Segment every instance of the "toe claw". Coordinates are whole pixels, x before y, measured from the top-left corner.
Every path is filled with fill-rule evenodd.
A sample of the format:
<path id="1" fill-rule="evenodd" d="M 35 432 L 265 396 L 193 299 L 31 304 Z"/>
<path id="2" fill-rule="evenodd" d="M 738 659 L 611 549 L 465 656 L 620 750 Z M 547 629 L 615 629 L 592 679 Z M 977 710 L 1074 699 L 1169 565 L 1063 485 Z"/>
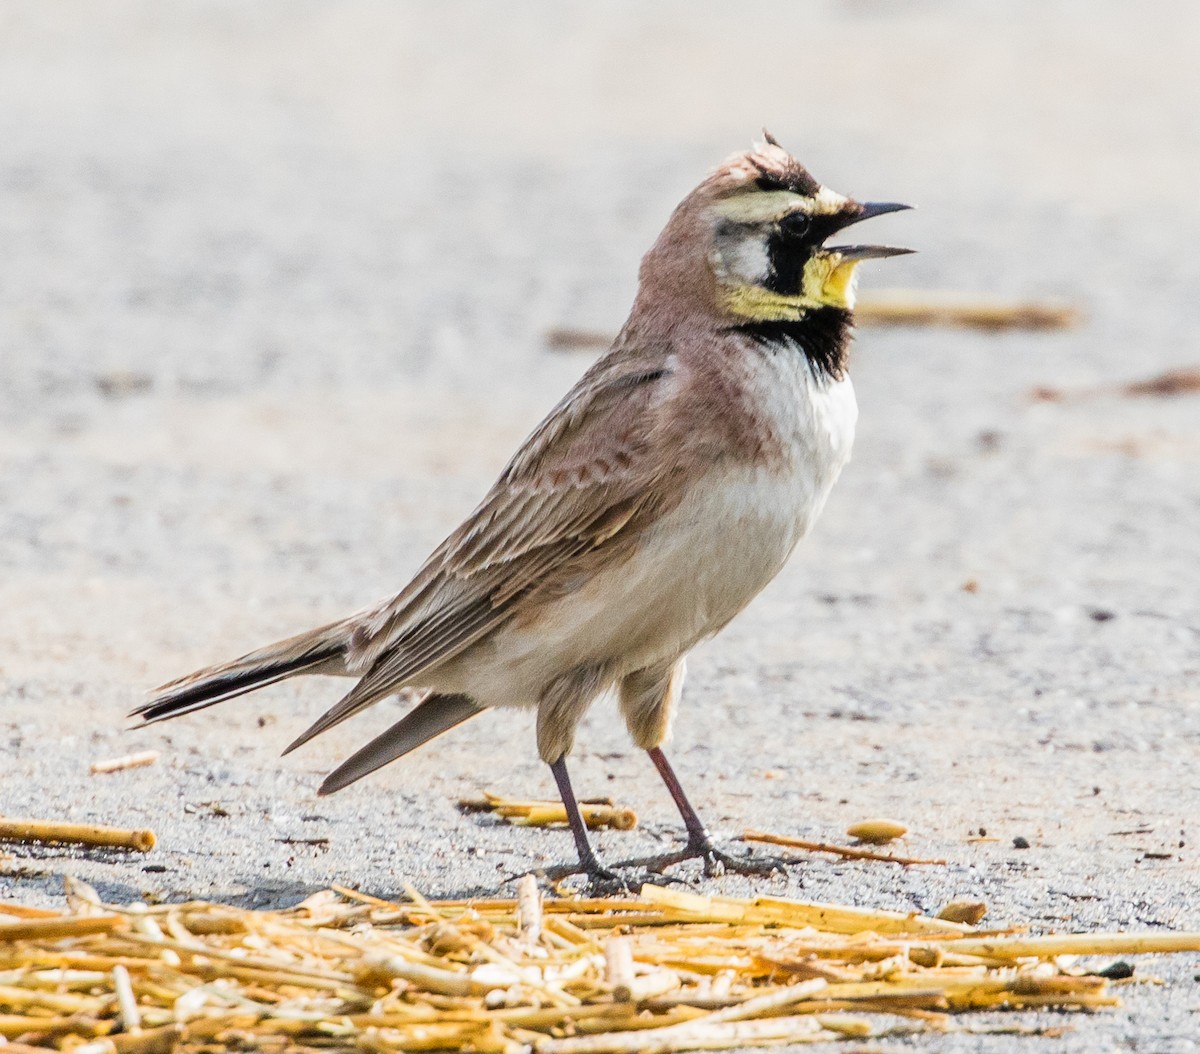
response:
<path id="1" fill-rule="evenodd" d="M 552 882 L 558 883 L 578 874 L 586 879 L 588 891 L 598 894 L 633 893 L 638 891 L 630 882 L 617 872 L 604 866 L 597 859 L 570 865 L 559 865 L 542 870 L 541 874 Z"/>
<path id="2" fill-rule="evenodd" d="M 770 876 L 784 871 L 784 862 L 776 858 L 756 858 L 749 856 L 735 856 L 718 849 L 710 840 L 691 842 L 681 851 L 664 858 L 660 866 L 664 867 L 690 859 L 702 859 L 705 877 L 720 877 L 729 873 L 751 876 Z"/>

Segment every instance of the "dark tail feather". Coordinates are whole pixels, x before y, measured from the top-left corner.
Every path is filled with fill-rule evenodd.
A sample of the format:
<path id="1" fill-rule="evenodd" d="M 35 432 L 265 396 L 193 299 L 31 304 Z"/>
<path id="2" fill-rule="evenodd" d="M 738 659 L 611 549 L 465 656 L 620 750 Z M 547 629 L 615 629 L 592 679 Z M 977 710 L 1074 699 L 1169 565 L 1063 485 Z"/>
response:
<path id="1" fill-rule="evenodd" d="M 156 689 L 152 698 L 131 712 L 130 717 L 141 717 L 145 725 L 200 710 L 303 672 L 316 672 L 319 667 L 327 666 L 329 672 L 345 672 L 341 664 L 344 651 L 345 626 L 339 623 L 274 644 L 227 663 L 202 670 Z"/>
<path id="2" fill-rule="evenodd" d="M 425 699 L 393 726 L 355 753 L 328 776 L 317 791 L 320 796 L 336 792 L 388 763 L 401 757 L 424 743 L 481 712 L 480 708 L 466 695 L 444 695 L 434 694 Z"/>

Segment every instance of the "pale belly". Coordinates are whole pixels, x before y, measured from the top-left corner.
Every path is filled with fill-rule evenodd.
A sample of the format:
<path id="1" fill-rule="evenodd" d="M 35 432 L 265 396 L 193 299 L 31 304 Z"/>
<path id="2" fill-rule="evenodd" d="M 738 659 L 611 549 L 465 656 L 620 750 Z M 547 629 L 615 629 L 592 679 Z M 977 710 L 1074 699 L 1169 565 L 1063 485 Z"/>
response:
<path id="1" fill-rule="evenodd" d="M 645 538 L 644 545 L 626 561 L 596 576 L 575 592 L 551 604 L 542 617 L 527 625 L 509 624 L 440 671 L 435 678 L 438 689 L 468 692 L 483 706 L 535 706 L 549 681 L 582 664 L 606 664 L 615 679 L 628 672 L 677 658 L 730 621 L 777 575 L 798 543 L 810 530 L 849 454 L 854 422 L 853 396 L 847 381 L 841 402 L 830 406 L 832 429 L 824 421 L 801 437 L 791 458 L 771 468 L 745 466 L 706 477 Z"/>

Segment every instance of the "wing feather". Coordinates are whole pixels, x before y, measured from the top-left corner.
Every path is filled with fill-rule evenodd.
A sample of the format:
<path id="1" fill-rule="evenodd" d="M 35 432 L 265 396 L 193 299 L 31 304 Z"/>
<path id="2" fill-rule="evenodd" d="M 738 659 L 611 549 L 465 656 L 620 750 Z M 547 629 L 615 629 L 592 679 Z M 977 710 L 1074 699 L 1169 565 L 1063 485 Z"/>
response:
<path id="1" fill-rule="evenodd" d="M 403 686 L 415 682 L 509 620 L 527 597 L 553 580 L 568 580 L 580 559 L 613 542 L 640 517 L 650 516 L 678 490 L 674 461 L 655 449 L 671 372 L 657 365 L 603 358 L 533 433 L 468 520 L 438 548 L 403 593 L 365 614 L 350 641 L 349 666 L 365 670 L 359 684 L 290 745 L 289 751 Z"/>

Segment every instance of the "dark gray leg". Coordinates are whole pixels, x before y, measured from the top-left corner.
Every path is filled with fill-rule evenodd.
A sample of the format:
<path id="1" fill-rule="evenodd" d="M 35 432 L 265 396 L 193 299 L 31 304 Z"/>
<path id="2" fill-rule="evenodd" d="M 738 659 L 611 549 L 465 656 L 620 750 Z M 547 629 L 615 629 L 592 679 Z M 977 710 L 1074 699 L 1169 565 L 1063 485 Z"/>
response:
<path id="1" fill-rule="evenodd" d="M 707 829 L 690 803 L 671 765 L 660 748 L 656 747 L 648 751 L 649 756 L 666 786 L 683 819 L 688 835 L 688 848 L 709 849 L 713 847 Z"/>
<path id="2" fill-rule="evenodd" d="M 682 817 L 688 836 L 688 841 L 683 850 L 663 859 L 662 867 L 688 859 L 699 858 L 704 860 L 706 874 L 713 876 L 722 874 L 727 870 L 739 873 L 756 875 L 769 874 L 780 869 L 779 862 L 774 860 L 754 860 L 729 856 L 715 847 L 706 828 L 688 799 L 671 765 L 660 748 L 656 747 L 647 751 L 666 786 Z"/>
<path id="3" fill-rule="evenodd" d="M 549 765 L 554 776 L 576 844 L 579 860 L 579 871 L 587 875 L 592 882 L 608 882 L 619 881 L 619 877 L 600 863 L 591 846 L 586 826 L 573 791 L 566 766 L 565 755 Z"/>

